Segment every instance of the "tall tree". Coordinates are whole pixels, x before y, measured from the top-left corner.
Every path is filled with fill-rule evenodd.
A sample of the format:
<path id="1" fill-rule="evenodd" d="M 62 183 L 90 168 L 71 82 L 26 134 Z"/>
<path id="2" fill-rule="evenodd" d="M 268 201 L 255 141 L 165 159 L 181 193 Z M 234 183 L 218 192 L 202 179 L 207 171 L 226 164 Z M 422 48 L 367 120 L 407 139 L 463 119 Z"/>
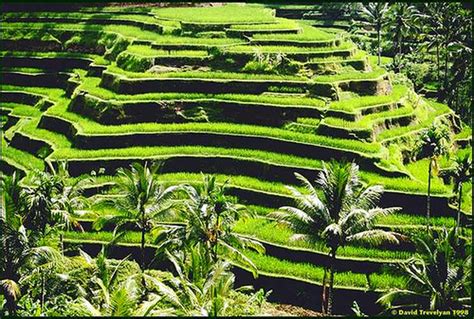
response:
<path id="1" fill-rule="evenodd" d="M 389 7 L 388 3 L 378 2 L 375 3 L 371 2 L 362 6 L 361 9 L 360 14 L 363 19 L 361 22 L 362 24 L 373 28 L 377 33 L 377 48 L 378 63 L 379 67 L 381 63 L 381 35 L 382 29 L 385 23 L 385 17 Z"/>
<path id="2" fill-rule="evenodd" d="M 421 134 L 420 140 L 418 142 L 418 150 L 420 157 L 429 157 L 428 172 L 427 204 L 426 217 L 427 215 L 427 228 L 430 224 L 430 217 L 431 209 L 430 205 L 431 193 L 431 184 L 433 169 L 437 171 L 437 163 L 438 157 L 447 152 L 449 148 L 450 138 L 450 131 L 448 126 L 442 123 L 438 122 L 433 124 Z"/>
<path id="3" fill-rule="evenodd" d="M 405 272 L 410 281 L 405 289 L 392 289 L 385 293 L 378 301 L 392 310 L 396 307 L 411 308 L 420 304 L 426 309 L 435 310 L 448 310 L 457 309 L 470 306 L 470 293 L 471 287 L 464 284 L 472 282 L 471 267 L 472 258 L 471 254 L 465 251 L 461 259 L 456 253 L 460 249 L 464 251 L 466 246 L 460 247 L 456 237 L 456 232 L 454 228 L 448 232 L 445 228 L 436 235 L 431 230 L 425 238 L 417 238 L 419 253 L 404 263 L 400 264 L 401 269 Z"/>
<path id="4" fill-rule="evenodd" d="M 294 173 L 306 188 L 306 193 L 302 193 L 293 187 L 287 186 L 292 193 L 297 207 L 282 207 L 271 215 L 283 223 L 288 224 L 296 233 L 293 239 L 300 240 L 315 240 L 324 239 L 327 246 L 330 250 L 329 254 L 331 261 L 329 268 L 329 285 L 327 286 L 325 273 L 323 281 L 323 313 L 332 314 L 332 306 L 334 278 L 334 266 L 338 248 L 350 242 L 364 242 L 372 244 L 378 244 L 382 242 L 399 242 L 399 234 L 374 228 L 376 218 L 395 212 L 397 208 L 380 208 L 375 207 L 384 189 L 379 185 L 363 188 L 358 173 L 358 164 L 332 161 L 328 164 L 324 164 L 323 169 L 315 182 L 316 187 L 320 187 L 321 195 L 319 195 L 315 187 L 302 175 Z"/>
<path id="5" fill-rule="evenodd" d="M 417 20 L 417 11 L 415 7 L 407 3 L 400 2 L 392 4 L 387 12 L 387 24 L 389 32 L 394 40 L 394 54 L 395 56 L 394 61 L 398 70 L 399 70 L 402 57 L 404 52 L 403 47 L 404 41 L 406 38 L 415 28 Z"/>
<path id="6" fill-rule="evenodd" d="M 250 259 L 243 254 L 241 250 L 247 247 L 260 252 L 264 251 L 263 245 L 256 241 L 239 235 L 232 231 L 232 227 L 238 219 L 246 217 L 252 214 L 246 207 L 237 203 L 231 198 L 225 194 L 227 182 L 222 185 L 218 184 L 215 176 L 207 175 L 203 177 L 203 183 L 197 187 L 187 185 L 183 187 L 187 195 L 183 208 L 181 212 L 185 224 L 178 233 L 180 237 L 181 247 L 186 246 L 189 248 L 197 245 L 201 245 L 205 248 L 206 255 L 211 264 L 217 262 L 220 258 L 237 260 L 251 268 L 256 276 L 256 268 Z"/>
<path id="7" fill-rule="evenodd" d="M 145 250 L 146 234 L 152 229 L 157 227 L 156 220 L 173 212 L 172 210 L 174 203 L 172 199 L 179 186 L 165 187 L 159 183 L 156 174 L 160 166 L 156 164 L 149 165 L 147 162 L 144 166 L 139 163 L 133 163 L 130 169 L 120 168 L 117 173 L 117 187 L 121 195 L 118 199 L 114 199 L 112 203 L 118 211 L 116 214 L 104 215 L 97 218 L 94 223 L 95 229 L 101 229 L 105 226 L 110 224 L 115 225 L 114 233 L 115 241 L 125 235 L 127 231 L 138 229 L 141 233 L 141 258 L 140 265 L 145 270 Z M 111 203 L 110 198 L 104 201 Z"/>
<path id="8" fill-rule="evenodd" d="M 472 162 L 468 153 L 464 155 L 458 155 L 455 159 L 453 165 L 448 169 L 444 171 L 444 175 L 445 174 L 453 179 L 453 187 L 454 191 L 457 195 L 457 219 L 456 228 L 460 227 L 461 212 L 462 198 L 462 191 L 463 183 L 470 181 L 473 175 L 472 168 Z"/>

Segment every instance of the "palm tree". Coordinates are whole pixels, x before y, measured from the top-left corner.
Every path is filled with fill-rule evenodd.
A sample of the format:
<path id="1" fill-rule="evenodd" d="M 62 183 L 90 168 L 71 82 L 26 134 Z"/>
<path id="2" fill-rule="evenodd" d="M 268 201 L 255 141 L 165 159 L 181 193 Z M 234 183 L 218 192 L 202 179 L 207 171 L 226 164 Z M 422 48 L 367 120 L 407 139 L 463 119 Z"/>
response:
<path id="1" fill-rule="evenodd" d="M 203 176 L 203 182 L 200 187 L 196 187 L 189 185 L 182 186 L 188 197 L 184 202 L 184 206 L 181 212 L 186 225 L 181 228 L 181 241 L 185 246 L 190 247 L 197 245 L 201 245 L 205 248 L 206 256 L 212 263 L 216 263 L 220 257 L 230 258 L 242 263 L 249 267 L 256 276 L 256 268 L 252 261 L 240 251 L 244 248 L 250 248 L 258 252 L 263 252 L 264 248 L 259 242 L 239 235 L 233 232 L 232 227 L 239 218 L 250 216 L 251 212 L 247 210 L 245 206 L 237 204 L 234 200 L 225 195 L 225 191 L 227 182 L 222 185 L 218 185 L 216 181 L 216 176 Z"/>
<path id="2" fill-rule="evenodd" d="M 455 192 L 458 196 L 457 205 L 457 221 L 456 228 L 460 228 L 460 222 L 462 199 L 462 191 L 463 183 L 467 182 L 471 179 L 473 175 L 472 168 L 472 162 L 470 158 L 469 154 L 465 154 L 464 156 L 460 155 L 456 157 L 452 167 L 451 167 L 444 172 L 444 174 L 452 178 L 454 183 L 453 182 L 453 187 Z"/>
<path id="3" fill-rule="evenodd" d="M 415 7 L 407 3 L 394 3 L 387 12 L 388 24 L 389 29 L 393 36 L 394 40 L 394 48 L 397 65 L 398 70 L 399 68 L 402 57 L 403 51 L 403 42 L 405 38 L 415 27 L 416 19 L 417 15 L 417 11 Z"/>
<path id="4" fill-rule="evenodd" d="M 141 258 L 140 265 L 145 270 L 145 236 L 151 230 L 157 227 L 156 223 L 156 219 L 172 212 L 172 209 L 174 204 L 171 200 L 175 192 L 180 187 L 174 186 L 166 188 L 157 181 L 156 174 L 159 166 L 154 164 L 150 165 L 146 162 L 144 166 L 139 163 L 133 163 L 130 169 L 119 169 L 117 175 L 117 187 L 124 196 L 113 200 L 114 205 L 118 211 L 118 214 L 101 216 L 95 220 L 94 225 L 95 229 L 100 229 L 109 224 L 115 225 L 114 234 L 115 240 L 126 234 L 126 232 L 134 228 L 141 232 Z M 110 203 L 110 198 L 105 200 Z"/>
<path id="5" fill-rule="evenodd" d="M 214 317 L 230 315 L 226 311 L 232 302 L 231 295 L 234 290 L 235 275 L 230 271 L 231 265 L 228 261 L 219 260 L 216 262 L 211 262 L 207 257 L 204 245 L 191 247 L 187 253 L 187 259 L 183 252 L 177 254 L 173 254 L 166 252 L 167 257 L 172 263 L 177 274 L 174 280 L 170 280 L 170 287 L 154 279 L 153 282 L 163 299 L 171 303 L 175 309 L 175 315 L 184 316 L 210 316 Z M 250 290 L 252 287 L 239 287 L 239 290 Z"/>
<path id="6" fill-rule="evenodd" d="M 47 226 L 55 226 L 61 230 L 67 229 L 72 226 L 79 229 L 80 227 L 75 218 L 76 216 L 75 209 L 84 207 L 87 201 L 82 195 L 83 189 L 90 183 L 91 179 L 87 178 L 71 180 L 67 167 L 67 162 L 59 162 L 57 170 L 48 161 L 50 172 L 37 171 L 33 172 L 32 185 L 25 187 L 25 193 L 26 209 L 23 214 L 25 218 L 25 225 L 27 228 L 40 233 L 44 237 L 46 234 Z M 60 235 L 60 244 L 62 248 L 62 232 Z"/>
<path id="7" fill-rule="evenodd" d="M 389 214 L 397 210 L 397 208 L 389 208 L 383 209 L 375 206 L 384 190 L 379 185 L 363 188 L 358 175 L 358 164 L 332 161 L 328 164 L 325 164 L 315 183 L 321 190 L 320 196 L 315 187 L 303 176 L 297 173 L 294 174 L 306 188 L 307 194 L 302 193 L 293 187 L 286 186 L 292 193 L 297 207 L 281 207 L 278 211 L 270 214 L 281 222 L 290 226 L 297 233 L 292 239 L 314 241 L 323 238 L 330 251 L 329 284 L 327 288 L 326 272 L 323 281 L 323 313 L 332 314 L 332 295 L 334 280 L 334 265 L 338 248 L 350 242 L 366 242 L 372 244 L 378 244 L 384 241 L 398 243 L 398 234 L 373 228 L 377 217 Z"/>
<path id="8" fill-rule="evenodd" d="M 364 25 L 370 26 L 375 29 L 377 33 L 377 43 L 378 67 L 381 63 L 381 34 L 382 28 L 385 23 L 385 15 L 388 10 L 388 3 L 376 2 L 378 3 L 368 3 L 362 6 L 361 7 L 360 15 L 364 20 L 360 22 Z"/>
<path id="9" fill-rule="evenodd" d="M 119 281 L 118 273 L 124 268 L 124 263 L 128 258 L 121 259 L 116 265 L 112 266 L 106 256 L 108 251 L 104 246 L 95 259 L 80 249 L 80 253 L 86 265 L 96 270 L 86 287 L 80 287 L 81 295 L 71 307 L 76 314 L 84 316 L 112 316 L 110 317 L 148 316 L 162 298 L 155 295 L 148 301 L 141 300 L 143 292 L 137 281 L 137 278 L 145 275 L 141 273 L 131 276 L 123 281 Z"/>
<path id="10" fill-rule="evenodd" d="M 437 160 L 440 155 L 444 154 L 448 151 L 448 147 L 450 139 L 450 132 L 449 128 L 445 124 L 439 123 L 435 123 L 423 132 L 419 141 L 418 142 L 418 149 L 419 155 L 429 157 L 428 174 L 427 206 L 427 211 L 426 215 L 428 220 L 427 227 L 429 227 L 430 211 L 431 182 L 432 176 L 432 172 L 433 168 L 437 169 Z"/>
<path id="11" fill-rule="evenodd" d="M 52 225 L 59 230 L 59 243 L 60 251 L 64 253 L 63 231 L 73 229 L 83 231 L 81 224 L 76 220 L 77 215 L 76 210 L 84 207 L 87 205 L 88 201 L 82 194 L 86 186 L 90 185 L 92 182 L 92 178 L 78 178 L 73 180 L 69 174 L 68 169 L 68 165 L 66 161 L 58 162 L 58 168 L 56 169 L 48 162 L 51 172 L 48 176 L 59 179 L 60 182 L 54 195 L 53 200 L 53 208 L 51 212 Z"/>
<path id="12" fill-rule="evenodd" d="M 410 280 L 405 289 L 393 289 L 384 294 L 378 301 L 391 309 L 395 309 L 392 304 L 398 300 L 398 307 L 410 307 L 419 306 L 416 302 L 420 299 L 424 309 L 437 310 L 461 309 L 459 307 L 471 305 L 469 296 L 471 287 L 464 284 L 471 281 L 471 254 L 462 259 L 456 259 L 455 251 L 459 250 L 457 241 L 453 240 L 456 236 L 456 231 L 454 227 L 449 233 L 445 228 L 436 237 L 433 232 L 428 232 L 428 237 L 425 239 L 418 239 L 420 253 L 415 256 L 406 262 L 400 265 Z"/>
<path id="13" fill-rule="evenodd" d="M 57 255 L 52 247 L 35 247 L 36 241 L 31 238 L 29 233 L 23 224 L 23 214 L 28 208 L 27 194 L 24 187 L 20 186 L 20 178 L 16 172 L 9 176 L 1 176 L 1 183 L 2 199 L 0 207 L 0 250 L 2 253 L 0 260 L 0 286 L 6 301 L 6 306 L 10 315 L 16 315 L 17 302 L 21 296 L 20 291 L 20 284 L 23 279 L 21 272 L 23 270 L 37 269 L 41 265 L 52 260 Z"/>
<path id="14" fill-rule="evenodd" d="M 419 15 L 422 19 L 422 32 L 424 40 L 423 47 L 425 47 L 428 52 L 434 48 L 436 49 L 436 54 L 437 80 L 439 84 L 439 89 L 441 89 L 441 73 L 440 54 L 442 43 L 442 39 L 441 20 L 440 16 L 445 9 L 446 11 L 446 3 L 434 2 L 429 4 L 427 3 L 423 5 L 422 11 Z"/>

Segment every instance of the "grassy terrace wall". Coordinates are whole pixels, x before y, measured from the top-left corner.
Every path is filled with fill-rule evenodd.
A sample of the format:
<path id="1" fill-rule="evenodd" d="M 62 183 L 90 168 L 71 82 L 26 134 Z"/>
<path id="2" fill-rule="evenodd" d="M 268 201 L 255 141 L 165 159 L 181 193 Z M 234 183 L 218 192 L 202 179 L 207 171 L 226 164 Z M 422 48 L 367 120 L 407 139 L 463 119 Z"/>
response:
<path id="1" fill-rule="evenodd" d="M 281 86 L 307 89 L 308 83 L 301 81 L 290 81 L 258 80 L 251 81 L 237 80 L 207 79 L 174 79 L 162 78 L 132 79 L 123 77 L 106 71 L 102 76 L 101 86 L 117 93 L 122 94 L 134 94 L 154 92 L 184 92 L 207 93 L 233 93 L 260 94 L 269 90 L 269 87 L 276 87 Z"/>
<path id="2" fill-rule="evenodd" d="M 149 133 L 134 133 L 99 135 L 86 134 L 78 132 L 72 123 L 61 118 L 48 115 L 43 115 L 39 124 L 39 127 L 66 135 L 73 143 L 74 147 L 82 149 L 96 149 L 103 148 L 104 144 L 109 148 L 124 148 L 132 146 L 161 146 L 194 145 L 235 148 L 239 148 L 243 145 L 248 149 L 257 149 L 301 156 L 311 158 L 326 160 L 333 158 L 343 158 L 355 160 L 365 169 L 370 169 L 380 171 L 374 164 L 375 157 L 367 157 L 358 152 L 331 147 L 307 143 L 286 140 L 278 138 L 253 135 L 234 134 L 211 132 L 171 132 Z"/>
<path id="3" fill-rule="evenodd" d="M 32 83 L 38 84 L 39 86 L 51 88 L 59 88 L 66 89 L 68 84 L 67 83 L 69 79 L 70 75 L 69 73 L 61 72 L 32 74 L 28 73 L 14 72 L 2 71 L 0 74 L 1 80 L 3 84 L 26 86 L 30 85 Z"/>
<path id="4" fill-rule="evenodd" d="M 77 68 L 82 69 L 88 69 L 93 60 L 89 58 L 71 57 L 50 57 L 28 56 L 5 56 L 1 58 L 3 65 L 10 67 L 30 67 L 39 68 L 47 70 L 61 71 L 70 70 Z"/>
<path id="5" fill-rule="evenodd" d="M 18 91 L 1 91 L 0 97 L 0 101 L 6 103 L 12 102 L 17 103 L 29 105 L 33 105 L 37 104 L 40 100 L 44 99 L 45 97 L 40 95 L 28 92 Z"/>
<path id="6" fill-rule="evenodd" d="M 41 140 L 34 139 L 20 132 L 16 132 L 13 137 L 10 143 L 11 146 L 17 149 L 22 150 L 31 154 L 44 158 L 49 155 L 53 151 L 51 146 L 47 143 Z"/>
<path id="7" fill-rule="evenodd" d="M 140 21 L 125 19 L 115 18 L 114 19 L 112 15 L 111 18 L 101 17 L 86 17 L 88 16 L 80 17 L 48 17 L 37 16 L 33 17 L 9 17 L 2 19 L 3 21 L 16 22 L 22 22 L 27 23 L 29 22 L 48 23 L 52 22 L 57 23 L 73 23 L 71 24 L 86 22 L 84 23 L 99 25 L 108 25 L 113 24 L 122 25 L 126 25 L 139 27 L 145 30 L 161 33 L 163 32 L 163 27 L 156 23 L 151 23 Z"/>
<path id="8" fill-rule="evenodd" d="M 76 113 L 81 114 L 103 124 L 118 124 L 131 123 L 160 122 L 164 123 L 171 122 L 181 122 L 185 120 L 177 115 L 175 109 L 178 107 L 183 110 L 187 110 L 198 107 L 204 107 L 213 113 L 219 113 L 219 117 L 228 121 L 239 123 L 273 126 L 281 126 L 288 121 L 294 121 L 299 117 L 312 117 L 319 118 L 321 113 L 319 109 L 314 107 L 275 105 L 262 103 L 240 102 L 234 102 L 216 99 L 178 100 L 171 100 L 155 102 L 153 101 L 138 101 L 122 102 L 106 100 L 101 99 L 85 92 L 79 92 L 73 99 L 70 105 L 70 110 Z"/>

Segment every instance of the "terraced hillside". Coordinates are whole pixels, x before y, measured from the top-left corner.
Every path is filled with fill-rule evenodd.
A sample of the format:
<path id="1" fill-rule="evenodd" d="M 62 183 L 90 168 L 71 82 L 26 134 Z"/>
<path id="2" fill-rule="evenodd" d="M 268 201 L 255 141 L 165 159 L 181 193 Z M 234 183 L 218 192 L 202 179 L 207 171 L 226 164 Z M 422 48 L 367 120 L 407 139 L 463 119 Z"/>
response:
<path id="1" fill-rule="evenodd" d="M 267 248 L 263 256 L 249 250 L 245 255 L 257 265 L 259 277 L 254 280 L 244 268 L 235 267 L 238 282 L 274 290 L 269 300 L 320 310 L 319 299 L 324 268 L 329 263 L 328 248 L 321 242 L 292 241 L 293 232 L 267 215 L 281 206 L 294 204 L 287 184 L 303 190 L 295 176 L 295 171 L 314 181 L 325 160 L 354 160 L 360 167 L 362 180 L 368 185 L 382 184 L 385 189 L 380 205 L 384 207 L 401 207 L 401 212 L 376 220 L 380 227 L 410 236 L 425 226 L 429 158 L 414 158 L 415 144 L 422 132 L 434 122 L 448 124 L 454 140 L 451 154 L 471 154 L 470 131 L 447 106 L 417 95 L 403 78 L 376 65 L 374 58 L 358 48 L 343 31 L 318 28 L 303 20 L 275 17 L 274 10 L 258 5 L 232 4 L 218 7 L 168 8 L 87 7 L 76 12 L 6 12 L 2 14 L 1 73 L 2 153 L 0 169 L 7 175 L 18 169 L 24 173 L 23 183 L 28 184 L 32 170 L 45 170 L 66 159 L 71 176 L 76 177 L 94 173 L 98 184 L 88 195 L 93 196 L 114 187 L 116 170 L 135 162 L 162 161 L 159 180 L 168 185 L 184 182 L 196 184 L 202 180 L 200 172 L 215 174 L 219 183 L 230 180 L 229 194 L 256 212 L 256 217 L 241 220 L 234 226 L 236 232 L 259 241 Z M 375 303 L 382 291 L 395 287 L 404 288 L 408 279 L 392 266 L 413 256 L 413 245 L 368 247 L 354 244 L 342 247 L 338 252 L 335 280 L 335 312 L 348 314 L 354 300 L 367 312 L 379 312 L 381 307 Z M 449 182 L 435 175 L 431 181 L 432 224 L 434 228 L 449 227 L 456 224 L 455 195 Z M 71 245 L 81 244 L 89 252 L 114 238 L 111 231 L 92 231 L 91 222 L 97 215 L 114 213 L 114 208 L 91 204 L 79 219 L 86 232 L 65 232 L 65 242 Z M 141 242 L 139 234 L 131 232 L 117 244 L 123 248 L 115 250 L 116 258 L 123 257 Z M 467 181 L 463 188 L 462 225 L 471 222 L 471 184 Z M 444 156 L 439 162 L 442 169 L 451 164 Z M 147 237 L 149 250 L 153 248 L 153 240 Z"/>

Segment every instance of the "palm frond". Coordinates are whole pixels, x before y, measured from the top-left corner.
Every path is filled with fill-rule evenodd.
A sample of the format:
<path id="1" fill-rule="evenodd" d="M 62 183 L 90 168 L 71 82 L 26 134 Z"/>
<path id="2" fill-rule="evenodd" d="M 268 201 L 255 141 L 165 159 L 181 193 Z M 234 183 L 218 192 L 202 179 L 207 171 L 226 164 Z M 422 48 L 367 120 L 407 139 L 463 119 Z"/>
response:
<path id="1" fill-rule="evenodd" d="M 378 245 L 385 242 L 398 244 L 399 242 L 398 238 L 392 232 L 376 229 L 373 230 L 361 231 L 346 238 L 347 241 L 354 241 L 365 242 L 374 245 Z"/>

